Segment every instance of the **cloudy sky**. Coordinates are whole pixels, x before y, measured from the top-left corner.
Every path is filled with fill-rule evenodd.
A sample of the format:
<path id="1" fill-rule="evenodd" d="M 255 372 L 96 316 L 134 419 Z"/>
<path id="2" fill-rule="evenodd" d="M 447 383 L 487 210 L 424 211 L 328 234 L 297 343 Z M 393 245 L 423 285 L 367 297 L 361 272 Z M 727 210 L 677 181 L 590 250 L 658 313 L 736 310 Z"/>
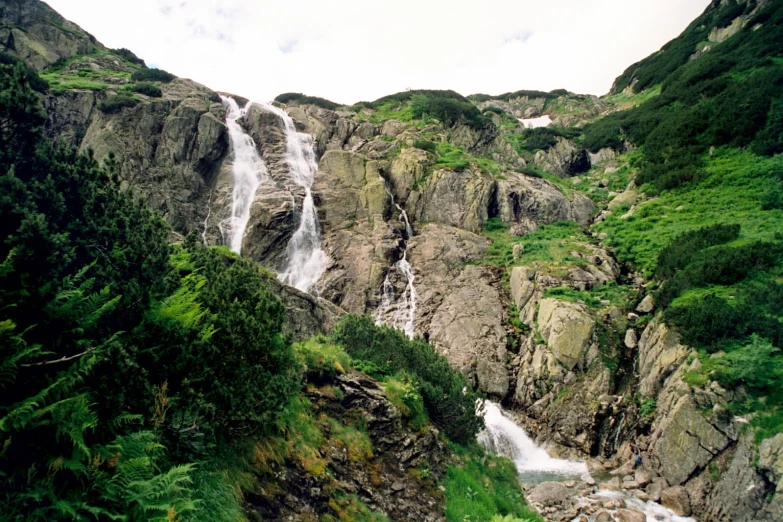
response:
<path id="1" fill-rule="evenodd" d="M 706 7 L 710 0 L 452 0 L 297 0 L 46 0 L 52 7 L 111 47 L 127 47 L 152 65 L 203 83 L 216 90 L 227 91 L 260 100 L 270 100 L 282 92 L 302 92 L 346 103 L 372 99 L 409 88 L 453 89 L 465 95 L 479 92 L 493 94 L 523 89 L 553 90 L 560 87 L 578 93 L 606 94 L 612 82 L 627 66 L 652 53 L 681 32 Z"/>

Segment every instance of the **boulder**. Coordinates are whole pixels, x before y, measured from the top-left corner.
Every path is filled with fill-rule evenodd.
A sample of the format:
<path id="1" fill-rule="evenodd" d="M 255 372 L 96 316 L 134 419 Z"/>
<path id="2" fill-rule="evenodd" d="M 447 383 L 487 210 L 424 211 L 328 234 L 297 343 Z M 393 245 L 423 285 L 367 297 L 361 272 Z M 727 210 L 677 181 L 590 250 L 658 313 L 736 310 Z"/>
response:
<path id="1" fill-rule="evenodd" d="M 527 496 L 528 502 L 540 504 L 545 507 L 553 506 L 561 504 L 567 500 L 569 496 L 569 491 L 564 485 L 558 482 L 542 482 L 535 487 Z"/>
<path id="2" fill-rule="evenodd" d="M 681 486 L 674 486 L 664 490 L 661 497 L 661 504 L 675 513 L 680 516 L 691 516 L 691 507 L 690 498 L 687 490 Z"/>
<path id="3" fill-rule="evenodd" d="M 527 303 L 535 291 L 535 285 L 532 280 L 537 272 L 533 269 L 528 267 L 513 267 L 510 276 L 510 283 L 512 298 L 518 310 L 521 310 Z"/>
<path id="4" fill-rule="evenodd" d="M 611 516 L 609 512 L 603 509 L 600 509 L 596 514 L 594 520 L 594 522 L 615 522 L 613 517 Z"/>
<path id="5" fill-rule="evenodd" d="M 636 203 L 639 199 L 638 193 L 632 190 L 627 190 L 615 196 L 608 204 L 607 207 L 609 210 L 613 210 L 619 207 L 624 206 L 630 206 Z"/>
<path id="6" fill-rule="evenodd" d="M 783 433 L 779 433 L 773 437 L 766 439 L 760 444 L 759 453 L 758 468 L 765 472 L 771 482 L 776 484 L 783 479 Z"/>
<path id="7" fill-rule="evenodd" d="M 583 306 L 575 303 L 549 298 L 540 301 L 538 317 L 538 330 L 556 359 L 568 370 L 572 370 L 582 356 L 589 344 L 595 328 L 595 321 Z"/>
<path id="8" fill-rule="evenodd" d="M 646 522 L 647 518 L 644 512 L 632 509 L 622 508 L 624 509 L 619 509 L 615 512 L 618 522 Z"/>
<path id="9" fill-rule="evenodd" d="M 645 329 L 638 343 L 639 353 L 639 390 L 643 397 L 655 397 L 660 390 L 666 378 L 674 372 L 687 358 L 691 351 L 688 347 L 681 344 L 679 335 L 667 327 L 663 322 L 656 318 Z"/>
<path id="10" fill-rule="evenodd" d="M 651 478 L 649 472 L 642 469 L 636 469 L 634 475 L 634 481 L 639 487 L 643 487 L 651 482 Z"/>
<path id="11" fill-rule="evenodd" d="M 477 367 L 476 372 L 479 388 L 490 396 L 495 396 L 502 399 L 507 395 L 509 388 L 509 383 L 508 372 L 504 364 L 500 362 L 490 362 L 484 358 L 480 358 L 477 363 Z"/>
<path id="12" fill-rule="evenodd" d="M 656 478 L 648 485 L 645 491 L 649 497 L 651 501 L 659 502 L 661 498 L 662 494 L 665 489 L 669 487 L 668 482 L 663 478 Z"/>
<path id="13" fill-rule="evenodd" d="M 636 307 L 636 311 L 640 313 L 646 314 L 652 312 L 654 309 L 654 300 L 653 295 L 649 294 L 645 296 L 638 306 Z"/>
<path id="14" fill-rule="evenodd" d="M 638 344 L 638 337 L 636 331 L 633 329 L 627 329 L 624 339 L 624 344 L 627 348 L 631 349 L 635 348 Z"/>

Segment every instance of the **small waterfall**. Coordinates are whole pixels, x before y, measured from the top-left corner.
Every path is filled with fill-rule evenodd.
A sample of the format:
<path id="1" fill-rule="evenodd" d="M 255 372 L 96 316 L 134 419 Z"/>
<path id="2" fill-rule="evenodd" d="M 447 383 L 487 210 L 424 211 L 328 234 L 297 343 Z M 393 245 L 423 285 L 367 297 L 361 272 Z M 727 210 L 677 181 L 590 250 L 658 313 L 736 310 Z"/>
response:
<path id="1" fill-rule="evenodd" d="M 552 457 L 542 448 L 538 447 L 523 429 L 506 416 L 498 405 L 490 401 L 485 401 L 480 407 L 480 413 L 483 417 L 485 422 L 485 429 L 479 434 L 478 439 L 488 452 L 498 455 L 503 455 L 512 459 L 520 473 L 525 474 L 537 473 L 570 476 L 577 476 L 587 473 L 587 467 L 585 463 L 581 462 L 556 459 Z"/>
<path id="2" fill-rule="evenodd" d="M 298 132 L 291 117 L 284 111 L 271 104 L 262 104 L 263 109 L 274 114 L 283 121 L 286 140 L 286 158 L 290 171 L 291 182 L 304 189 L 305 194 L 299 225 L 287 246 L 287 265 L 278 276 L 280 280 L 306 293 L 322 276 L 328 264 L 328 257 L 321 247 L 321 230 L 311 189 L 315 179 L 315 174 L 318 168 L 315 155 L 313 138 L 308 134 Z"/>
<path id="3" fill-rule="evenodd" d="M 404 332 L 408 338 L 412 339 L 414 335 L 416 307 L 418 295 L 414 285 L 415 276 L 411 265 L 407 260 L 408 241 L 413 237 L 413 231 L 406 213 L 396 201 L 387 187 L 387 192 L 390 196 L 393 204 L 400 213 L 400 220 L 405 224 L 405 246 L 402 258 L 393 265 L 387 273 L 381 289 L 381 302 L 374 316 L 377 324 L 387 324 Z M 395 288 L 389 277 L 396 271 L 401 274 L 407 281 L 405 289 L 398 299 L 395 295 Z"/>
<path id="4" fill-rule="evenodd" d="M 229 133 L 232 155 L 232 162 L 233 184 L 231 214 L 229 218 L 220 223 L 219 227 L 225 243 L 232 251 L 240 253 L 245 229 L 249 220 L 251 207 L 258 187 L 262 180 L 267 179 L 269 175 L 265 164 L 259 155 L 253 140 L 239 124 L 237 120 L 245 115 L 251 103 L 240 109 L 237 103 L 233 98 L 221 96 L 222 102 L 227 111 L 226 121 Z"/>

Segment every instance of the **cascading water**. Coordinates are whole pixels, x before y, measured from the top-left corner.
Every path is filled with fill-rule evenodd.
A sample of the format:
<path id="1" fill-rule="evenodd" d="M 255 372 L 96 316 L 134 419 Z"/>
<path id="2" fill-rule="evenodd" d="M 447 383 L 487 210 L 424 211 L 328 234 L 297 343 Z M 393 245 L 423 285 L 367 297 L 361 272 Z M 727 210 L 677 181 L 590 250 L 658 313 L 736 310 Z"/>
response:
<path id="1" fill-rule="evenodd" d="M 547 480 L 561 481 L 582 477 L 588 473 L 586 463 L 552 458 L 543 448 L 538 447 L 523 429 L 506 416 L 498 405 L 489 401 L 485 401 L 478 406 L 478 412 L 485 420 L 485 429 L 478 435 L 478 440 L 488 452 L 509 457 L 515 464 L 523 482 L 541 482 Z M 648 522 L 696 522 L 693 518 L 681 517 L 657 503 L 650 501 L 643 501 L 620 491 L 599 490 L 591 495 L 577 499 L 579 505 L 599 504 L 602 508 L 606 500 L 621 500 L 626 507 L 642 512 Z M 590 522 L 594 522 L 596 516 L 593 514 L 587 517 Z M 609 514 L 615 514 L 615 509 L 608 509 Z M 575 517 L 574 522 L 584 520 Z"/>
<path id="2" fill-rule="evenodd" d="M 406 213 L 394 200 L 393 194 L 387 189 L 393 204 L 400 213 L 400 220 L 405 224 L 405 245 L 402 258 L 393 265 L 387 273 L 381 290 L 382 294 L 381 302 L 375 314 L 376 324 L 387 324 L 404 332 L 409 339 L 414 337 L 416 306 L 418 296 L 414 284 L 415 276 L 411 265 L 407 260 L 407 253 L 408 243 L 414 234 Z M 402 294 L 397 298 L 395 294 L 395 288 L 389 277 L 396 271 L 401 274 L 408 281 Z"/>
<path id="3" fill-rule="evenodd" d="M 231 214 L 229 218 L 218 224 L 225 243 L 232 251 L 240 253 L 245 229 L 249 220 L 251 206 L 254 200 L 257 188 L 263 180 L 269 177 L 266 165 L 259 155 L 253 140 L 239 124 L 237 120 L 245 115 L 252 102 L 240 109 L 236 101 L 229 97 L 221 97 L 223 104 L 227 111 L 226 121 L 228 129 L 232 153 L 232 162 L 233 184 Z"/>
<path id="4" fill-rule="evenodd" d="M 536 474 L 550 475 L 577 476 L 587 473 L 586 463 L 552 458 L 543 448 L 538 447 L 523 429 L 506 416 L 498 405 L 490 401 L 485 401 L 480 407 L 480 412 L 484 418 L 486 428 L 478 435 L 478 440 L 490 453 L 507 456 L 512 459 L 520 473 L 524 476 Z"/>
<path id="5" fill-rule="evenodd" d="M 276 115 L 283 121 L 286 140 L 286 158 L 290 171 L 290 178 L 293 183 L 303 188 L 305 193 L 298 228 L 287 245 L 287 265 L 278 276 L 280 280 L 304 292 L 308 291 L 324 273 L 328 263 L 328 257 L 321 247 L 321 230 L 311 189 L 314 182 L 317 166 L 312 136 L 297 131 L 291 117 L 284 111 L 270 104 L 261 104 L 263 109 Z"/>

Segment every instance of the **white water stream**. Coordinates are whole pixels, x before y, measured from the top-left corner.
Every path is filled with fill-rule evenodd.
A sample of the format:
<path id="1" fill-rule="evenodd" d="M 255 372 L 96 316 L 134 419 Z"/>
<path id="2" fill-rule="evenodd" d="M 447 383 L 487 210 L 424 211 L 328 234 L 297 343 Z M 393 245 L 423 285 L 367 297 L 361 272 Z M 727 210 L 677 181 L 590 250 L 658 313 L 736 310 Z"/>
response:
<path id="1" fill-rule="evenodd" d="M 543 448 L 537 446 L 524 430 L 510 419 L 497 404 L 485 400 L 479 407 L 478 413 L 484 417 L 485 429 L 478 435 L 478 440 L 488 452 L 509 457 L 515 464 L 519 472 L 522 482 L 534 483 L 551 480 L 556 481 L 574 480 L 588 473 L 586 463 L 552 458 Z M 600 490 L 588 497 L 577 498 L 580 505 L 621 499 L 629 509 L 634 509 L 645 513 L 647 522 L 697 522 L 692 518 L 681 517 L 656 502 L 649 501 L 645 502 L 620 491 Z M 596 515 L 592 515 L 587 518 L 593 522 Z M 578 522 L 578 518 L 573 521 Z"/>
<path id="2" fill-rule="evenodd" d="M 328 263 L 328 257 L 321 247 L 321 230 L 311 189 L 315 179 L 315 174 L 318 168 L 314 149 L 314 141 L 312 135 L 298 132 L 291 117 L 284 111 L 271 104 L 261 104 L 263 109 L 276 115 L 283 121 L 286 140 L 286 158 L 290 171 L 290 178 L 293 183 L 303 188 L 305 193 L 298 228 L 287 245 L 287 264 L 277 278 L 303 292 L 308 292 L 324 273 Z"/>
<path id="3" fill-rule="evenodd" d="M 229 97 L 221 97 L 223 105 L 227 110 L 226 121 L 229 133 L 232 155 L 233 190 L 232 195 L 231 215 L 219 225 L 224 242 L 232 251 L 240 253 L 244 234 L 250 215 L 250 211 L 258 186 L 264 179 L 268 179 L 269 175 L 265 164 L 259 155 L 254 142 L 236 120 L 245 115 L 251 103 L 240 109 L 236 101 Z"/>
<path id="4" fill-rule="evenodd" d="M 408 243 L 413 236 L 413 231 L 406 213 L 404 209 L 394 201 L 394 197 L 387 187 L 387 192 L 391 198 L 393 204 L 400 213 L 400 220 L 405 224 L 405 246 L 402 258 L 389 268 L 381 289 L 382 295 L 381 302 L 375 314 L 376 324 L 387 324 L 404 332 L 409 339 L 414 338 L 415 318 L 418 295 L 414 285 L 415 277 L 412 266 L 407 260 Z M 389 278 L 394 271 L 401 273 L 407 282 L 405 289 L 398 298 L 395 294 L 395 288 Z"/>

